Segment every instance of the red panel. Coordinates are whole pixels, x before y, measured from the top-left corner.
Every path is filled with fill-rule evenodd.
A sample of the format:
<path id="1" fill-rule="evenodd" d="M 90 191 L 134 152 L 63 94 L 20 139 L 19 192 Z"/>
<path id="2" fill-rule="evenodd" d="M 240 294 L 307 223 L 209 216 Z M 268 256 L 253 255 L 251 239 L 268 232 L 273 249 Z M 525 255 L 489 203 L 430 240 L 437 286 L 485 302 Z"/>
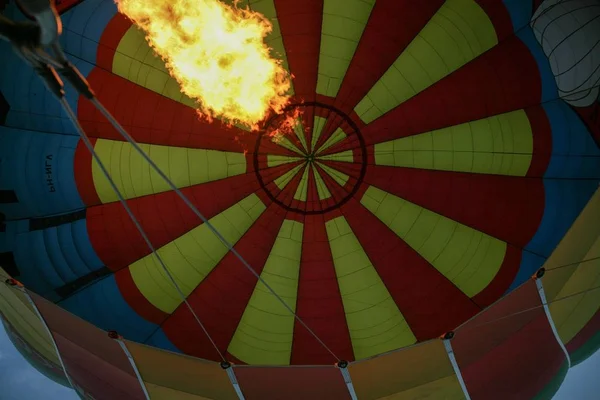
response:
<path id="1" fill-rule="evenodd" d="M 539 104 L 541 100 L 541 81 L 537 64 L 526 45 L 517 36 L 512 36 L 484 54 L 368 125 L 361 130 L 368 145 L 413 135 L 488 117 L 494 115 L 525 108 Z M 351 146 L 351 142 L 334 146 L 339 151 Z"/>
<path id="2" fill-rule="evenodd" d="M 452 342 L 457 361 L 472 399 L 531 399 L 551 381 L 565 360 L 565 356 L 556 340 L 545 315 L 534 280 L 530 281 L 460 328 Z"/>
<path id="3" fill-rule="evenodd" d="M 131 27 L 132 23 L 126 16 L 117 12 L 109 22 L 102 33 L 98 47 L 96 61 L 97 66 L 108 71 L 112 71 L 113 60 L 115 52 L 121 40 L 129 28 Z"/>
<path id="4" fill-rule="evenodd" d="M 56 7 L 56 9 L 61 15 L 84 0 L 53 0 L 52 2 Z"/>
<path id="5" fill-rule="evenodd" d="M 152 91 L 102 69 L 96 68 L 88 75 L 88 81 L 95 89 L 98 98 L 123 126 L 137 142 L 193 148 L 203 148 L 217 150 L 240 152 L 253 150 L 257 135 L 217 121 L 212 123 L 200 118 L 194 109 Z M 90 136 L 107 139 L 123 140 L 119 134 L 88 101 L 80 100 L 78 108 L 78 116 L 83 127 Z"/>
<path id="6" fill-rule="evenodd" d="M 412 0 L 378 0 L 374 6 L 358 46 L 335 101 L 335 106 L 346 113 L 350 113 L 354 108 L 417 35 L 444 2 L 443 0 L 432 0 L 416 2 Z M 401 19 L 402 23 L 397 22 Z"/>
<path id="7" fill-rule="evenodd" d="M 76 185 L 80 196 L 85 205 L 91 206 L 101 203 L 95 188 L 92 173 L 92 155 L 85 145 L 82 140 L 79 140 L 76 149 L 74 159 L 74 172 Z M 90 137 L 90 141 L 94 147 L 96 139 Z"/>
<path id="8" fill-rule="evenodd" d="M 543 177 L 550 160 L 552 152 L 552 129 L 547 114 L 543 107 L 540 105 L 529 108 L 525 110 L 531 126 L 533 138 L 533 154 L 527 176 L 530 177 Z"/>
<path id="9" fill-rule="evenodd" d="M 593 337 L 600 331 L 600 310 L 598 310 L 591 319 L 577 334 L 566 346 L 569 353 L 572 354 L 578 350 L 583 346 Z"/>
<path id="10" fill-rule="evenodd" d="M 339 368 L 333 367 L 234 367 L 234 371 L 246 400 L 257 400 L 272 399 L 275 393 L 277 399 L 295 400 L 318 399 L 333 399 L 338 400 L 351 399 Z"/>
<path id="11" fill-rule="evenodd" d="M 340 358 L 349 361 L 354 360 L 353 350 L 340 293 L 324 221 L 323 215 L 307 215 L 304 220 L 303 240 L 296 312 L 300 319 L 307 324 L 314 333 Z M 291 364 L 332 364 L 337 361 L 315 338 L 306 328 L 296 320 L 294 328 L 294 337 Z"/>
<path id="12" fill-rule="evenodd" d="M 418 341 L 434 338 L 454 328 L 480 311 L 477 305 L 400 238 L 355 199 L 352 199 L 341 208 L 343 214 L 397 305 Z"/>
<path id="13" fill-rule="evenodd" d="M 498 38 L 498 42 L 501 42 L 509 36 L 514 34 L 514 30 L 511 18 L 508 10 L 504 4 L 504 0 L 476 0 L 479 5 L 489 17 L 493 24 Z"/>
<path id="14" fill-rule="evenodd" d="M 123 298 L 132 309 L 139 315 L 146 320 L 155 324 L 160 325 L 169 315 L 156 307 L 148 301 L 144 295 L 140 291 L 134 281 L 129 269 L 123 269 L 114 274 L 116 283 Z"/>
<path id="15" fill-rule="evenodd" d="M 274 0 L 279 25 L 283 40 L 290 72 L 293 76 L 293 81 L 296 101 L 311 101 L 315 99 L 315 94 L 317 78 L 320 46 L 323 4 L 323 0 L 305 0 L 301 1 Z"/>
<path id="16" fill-rule="evenodd" d="M 108 268 L 116 271 L 149 254 L 150 250 L 125 210 L 119 202 L 113 202 L 90 208 L 87 212 L 87 227 L 91 242 L 98 255 Z M 201 221 L 175 192 L 170 191 L 129 200 L 128 205 L 140 223 L 154 247 L 159 248 L 199 225 Z M 225 210 L 252 193 L 261 190 L 257 180 L 253 173 L 241 175 L 182 189 L 182 193 L 191 201 L 206 218 L 210 218 Z M 282 165 L 262 172 L 263 178 L 268 183 L 292 168 L 288 165 Z"/>
<path id="17" fill-rule="evenodd" d="M 93 393 L 95 399 L 145 399 L 143 391 L 127 357 L 117 342 L 109 338 L 106 332 L 102 331 L 53 304 L 30 292 L 31 297 L 52 333 L 69 377 L 86 392 Z"/>
<path id="18" fill-rule="evenodd" d="M 193 308 L 222 353 L 225 353 L 257 282 L 256 278 L 239 260 L 233 253 L 228 253 L 215 268 L 189 296 L 188 301 Z M 254 269 L 259 275 L 263 268 L 287 212 L 273 202 L 234 247 Z M 206 359 L 219 359 L 214 348 L 186 306 L 180 306 L 162 326 L 164 332 L 175 346 L 187 354 Z"/>
<path id="19" fill-rule="evenodd" d="M 463 173 L 370 165 L 365 176 L 365 182 L 435 212 L 497 238 L 517 247 L 522 248 L 527 245 L 537 230 L 543 215 L 545 197 L 542 179 L 526 179 L 519 177 Z"/>

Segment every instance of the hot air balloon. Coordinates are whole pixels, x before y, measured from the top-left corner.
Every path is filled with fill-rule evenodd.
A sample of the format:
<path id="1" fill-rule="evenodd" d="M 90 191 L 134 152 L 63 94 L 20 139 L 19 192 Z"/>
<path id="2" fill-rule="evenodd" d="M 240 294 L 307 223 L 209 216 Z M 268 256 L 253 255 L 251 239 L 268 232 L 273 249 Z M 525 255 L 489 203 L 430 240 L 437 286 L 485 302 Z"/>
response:
<path id="1" fill-rule="evenodd" d="M 168 179 L 168 183 L 89 101 L 67 86 L 67 101 L 92 143 L 94 151 L 114 183 L 116 192 L 58 102 L 7 44 L 1 43 L 0 119 L 0 263 L 6 283 L 0 286 L 0 310 L 6 323 L 66 383 L 87 399 L 551 399 L 570 367 L 586 359 L 600 347 L 600 153 L 588 103 L 577 102 L 597 94 L 598 82 L 577 78 L 600 60 L 599 48 L 587 42 L 590 59 L 573 77 L 562 73 L 577 63 L 568 57 L 581 53 L 581 43 L 555 37 L 579 31 L 572 17 L 567 31 L 556 29 L 561 7 L 598 7 L 594 1 L 464 0 L 250 0 L 237 3 L 264 15 L 273 25 L 265 43 L 293 77 L 290 104 L 262 122 L 258 131 L 197 116 L 196 103 L 184 94 L 138 28 L 109 0 L 59 1 L 63 30 L 60 43 L 106 107 Z M 2 13 L 15 20 L 24 18 L 11 1 Z M 279 131 L 289 118 L 299 119 L 291 131 Z"/>

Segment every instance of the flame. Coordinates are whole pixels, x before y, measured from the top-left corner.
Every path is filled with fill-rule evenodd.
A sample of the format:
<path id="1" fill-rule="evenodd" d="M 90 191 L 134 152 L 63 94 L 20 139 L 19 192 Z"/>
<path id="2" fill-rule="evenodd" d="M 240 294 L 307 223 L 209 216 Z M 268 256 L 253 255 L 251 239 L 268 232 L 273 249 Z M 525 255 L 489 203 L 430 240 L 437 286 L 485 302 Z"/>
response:
<path id="1" fill-rule="evenodd" d="M 164 62 L 170 74 L 179 84 L 183 93 L 197 102 L 199 114 L 211 119 L 215 117 L 254 129 L 258 129 L 258 123 L 272 113 L 281 113 L 289 101 L 290 77 L 280 61 L 271 57 L 269 48 L 263 41 L 272 30 L 272 24 L 261 14 L 247 9 L 237 8 L 237 0 L 232 7 L 215 0 L 115 0 L 119 11 L 124 14 L 145 32 L 147 41 L 155 52 Z"/>

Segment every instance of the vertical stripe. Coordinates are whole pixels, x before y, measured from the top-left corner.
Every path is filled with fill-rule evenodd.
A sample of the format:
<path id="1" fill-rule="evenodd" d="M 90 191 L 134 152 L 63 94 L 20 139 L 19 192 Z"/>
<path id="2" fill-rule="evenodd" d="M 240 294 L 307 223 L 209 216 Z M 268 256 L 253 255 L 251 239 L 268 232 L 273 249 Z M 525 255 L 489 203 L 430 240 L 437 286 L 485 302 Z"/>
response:
<path id="1" fill-rule="evenodd" d="M 566 348 L 559 335 L 550 312 L 547 301 L 544 289 L 542 280 L 538 278 L 536 281 L 536 285 L 544 310 L 544 311 L 555 338 L 565 355 L 569 368 L 571 367 L 571 363 L 570 356 Z"/>

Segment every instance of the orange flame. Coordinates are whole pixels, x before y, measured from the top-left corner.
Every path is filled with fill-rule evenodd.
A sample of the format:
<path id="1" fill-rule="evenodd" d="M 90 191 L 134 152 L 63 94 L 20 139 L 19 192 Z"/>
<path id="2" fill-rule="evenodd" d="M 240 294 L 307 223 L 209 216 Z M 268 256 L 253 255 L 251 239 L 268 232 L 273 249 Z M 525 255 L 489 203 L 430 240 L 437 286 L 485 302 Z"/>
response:
<path id="1" fill-rule="evenodd" d="M 272 25 L 262 14 L 246 9 L 226 5 L 216 0 L 116 0 L 119 12 L 124 14 L 145 32 L 148 43 L 164 62 L 169 73 L 179 83 L 182 93 L 197 101 L 200 114 L 209 118 L 216 117 L 254 129 L 272 112 L 281 113 L 289 101 L 290 77 L 280 61 L 271 57 L 269 48 L 264 42 L 265 37 L 272 31 Z"/>

